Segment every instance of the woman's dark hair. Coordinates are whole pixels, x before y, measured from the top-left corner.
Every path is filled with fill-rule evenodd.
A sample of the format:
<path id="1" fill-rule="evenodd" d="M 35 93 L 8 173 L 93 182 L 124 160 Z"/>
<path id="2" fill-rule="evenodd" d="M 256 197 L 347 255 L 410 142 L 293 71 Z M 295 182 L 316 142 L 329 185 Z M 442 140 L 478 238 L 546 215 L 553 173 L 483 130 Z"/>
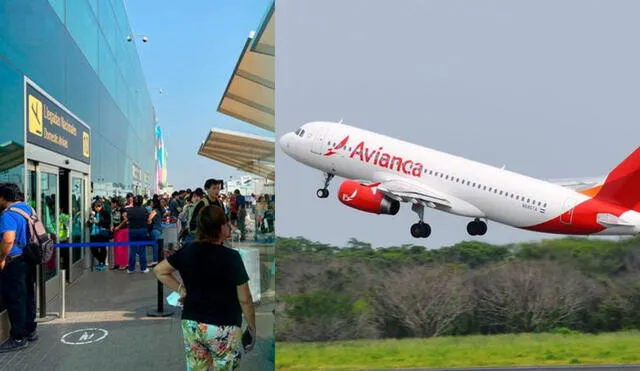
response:
<path id="1" fill-rule="evenodd" d="M 150 200 L 150 201 L 152 208 L 158 210 L 162 209 L 161 204 L 159 197 L 155 196 Z"/>
<path id="2" fill-rule="evenodd" d="M 190 195 L 189 199 L 192 199 L 193 196 L 197 196 L 201 198 L 204 198 L 205 196 L 205 194 L 202 188 L 198 188 Z"/>
<path id="3" fill-rule="evenodd" d="M 102 201 L 95 201 L 93 205 L 93 207 L 94 209 L 98 207 L 102 207 L 104 206 Z"/>
<path id="4" fill-rule="evenodd" d="M 196 234 L 197 240 L 203 241 L 204 240 L 216 240 L 220 238 L 221 227 L 228 223 L 223 209 L 216 205 L 208 205 L 201 209 L 198 215 L 197 222 L 197 227 Z"/>
<path id="5" fill-rule="evenodd" d="M 142 196 L 140 195 L 138 195 L 134 197 L 134 201 L 133 202 L 134 206 L 142 206 L 144 201 Z"/>

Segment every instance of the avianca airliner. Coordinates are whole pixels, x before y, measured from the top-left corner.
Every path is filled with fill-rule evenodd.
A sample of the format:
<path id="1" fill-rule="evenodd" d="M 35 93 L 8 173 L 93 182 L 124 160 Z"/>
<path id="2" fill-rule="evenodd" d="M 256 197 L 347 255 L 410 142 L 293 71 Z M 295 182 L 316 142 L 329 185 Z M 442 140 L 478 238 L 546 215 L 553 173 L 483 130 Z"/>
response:
<path id="1" fill-rule="evenodd" d="M 280 138 L 279 143 L 285 153 L 299 162 L 319 170 L 325 174 L 325 185 L 317 191 L 318 198 L 328 198 L 328 186 L 335 175 L 345 178 L 338 190 L 338 199 L 345 205 L 369 213 L 394 215 L 398 213 L 401 203 L 408 203 L 420 220 L 409 228 L 414 238 L 427 238 L 431 233 L 431 228 L 424 220 L 424 207 L 470 218 L 466 231 L 471 235 L 485 235 L 489 220 L 525 230 L 566 235 L 632 235 L 640 233 L 640 146 L 606 176 L 587 183 L 572 180 L 554 181 L 538 179 L 403 141 L 344 124 L 329 122 L 310 122 Z"/>

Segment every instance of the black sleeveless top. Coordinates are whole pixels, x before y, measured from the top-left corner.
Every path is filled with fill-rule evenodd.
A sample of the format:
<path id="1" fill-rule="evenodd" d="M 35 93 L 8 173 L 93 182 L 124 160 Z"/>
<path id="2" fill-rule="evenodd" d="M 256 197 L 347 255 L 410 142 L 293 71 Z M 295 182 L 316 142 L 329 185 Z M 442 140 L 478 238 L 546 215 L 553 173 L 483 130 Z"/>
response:
<path id="1" fill-rule="evenodd" d="M 138 206 L 134 206 L 126 209 L 128 222 L 128 229 L 147 229 L 147 219 L 149 214 L 145 207 Z"/>

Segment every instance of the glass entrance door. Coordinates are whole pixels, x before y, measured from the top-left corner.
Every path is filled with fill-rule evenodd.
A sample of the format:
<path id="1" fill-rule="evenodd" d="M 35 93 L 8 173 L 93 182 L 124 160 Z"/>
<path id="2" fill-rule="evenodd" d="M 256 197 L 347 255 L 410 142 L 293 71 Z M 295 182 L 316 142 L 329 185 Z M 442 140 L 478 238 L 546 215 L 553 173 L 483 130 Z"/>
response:
<path id="1" fill-rule="evenodd" d="M 56 243 L 58 243 L 59 237 L 58 229 L 59 223 L 58 219 L 59 205 L 58 188 L 59 190 L 58 177 L 58 169 L 42 165 L 38 166 L 39 180 L 40 187 L 39 192 L 40 199 L 38 203 L 39 209 L 39 213 L 42 219 L 45 230 L 49 233 Z M 53 254 L 51 260 L 44 265 L 45 280 L 49 281 L 57 275 L 59 271 L 59 250 L 56 248 L 56 254 Z"/>
<path id="2" fill-rule="evenodd" d="M 87 219 L 86 212 L 86 196 L 85 177 L 80 173 L 70 172 L 68 181 L 70 182 L 69 193 L 70 209 L 71 217 L 70 219 L 71 243 L 82 243 L 86 242 L 85 230 L 84 223 Z M 86 252 L 85 248 L 74 247 L 70 249 L 70 255 L 71 259 L 69 280 L 72 281 L 82 274 L 84 267 L 84 260 Z"/>
<path id="3" fill-rule="evenodd" d="M 51 166 L 40 164 L 35 164 L 29 160 L 27 170 L 27 182 L 25 194 L 28 204 L 34 208 L 40 217 L 46 230 L 56 244 L 59 240 L 58 216 L 59 208 L 59 183 L 58 168 Z M 42 265 L 45 282 L 46 298 L 47 302 L 56 297 L 59 293 L 59 269 L 60 253 L 59 249 L 55 249 L 53 254 L 50 260 Z M 40 294 L 38 294 L 38 304 L 41 309 Z M 38 293 L 41 289 L 40 284 L 38 283 Z"/>

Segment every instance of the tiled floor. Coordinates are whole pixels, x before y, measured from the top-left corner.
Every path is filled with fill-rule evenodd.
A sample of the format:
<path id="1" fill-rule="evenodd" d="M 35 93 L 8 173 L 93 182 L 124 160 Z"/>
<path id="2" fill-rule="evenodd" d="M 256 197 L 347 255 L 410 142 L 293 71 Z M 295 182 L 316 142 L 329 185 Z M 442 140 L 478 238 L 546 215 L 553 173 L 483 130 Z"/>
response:
<path id="1" fill-rule="evenodd" d="M 157 281 L 152 273 L 128 274 L 124 272 L 112 271 L 88 272 L 67 288 L 66 309 L 66 318 L 39 324 L 40 339 L 25 350 L 0 355 L 0 370 L 14 371 L 23 370 L 60 370 L 64 371 L 87 370 L 94 371 L 107 370 L 111 371 L 130 370 L 186 370 L 183 351 L 179 308 L 171 317 L 161 318 L 148 317 L 146 312 L 157 307 Z M 273 305 L 264 300 L 256 309 L 258 329 L 258 342 L 255 350 L 243 356 L 240 370 L 263 371 L 274 370 L 273 353 Z M 59 300 L 48 305 L 47 312 L 59 312 Z M 170 293 L 165 290 L 164 297 Z"/>

